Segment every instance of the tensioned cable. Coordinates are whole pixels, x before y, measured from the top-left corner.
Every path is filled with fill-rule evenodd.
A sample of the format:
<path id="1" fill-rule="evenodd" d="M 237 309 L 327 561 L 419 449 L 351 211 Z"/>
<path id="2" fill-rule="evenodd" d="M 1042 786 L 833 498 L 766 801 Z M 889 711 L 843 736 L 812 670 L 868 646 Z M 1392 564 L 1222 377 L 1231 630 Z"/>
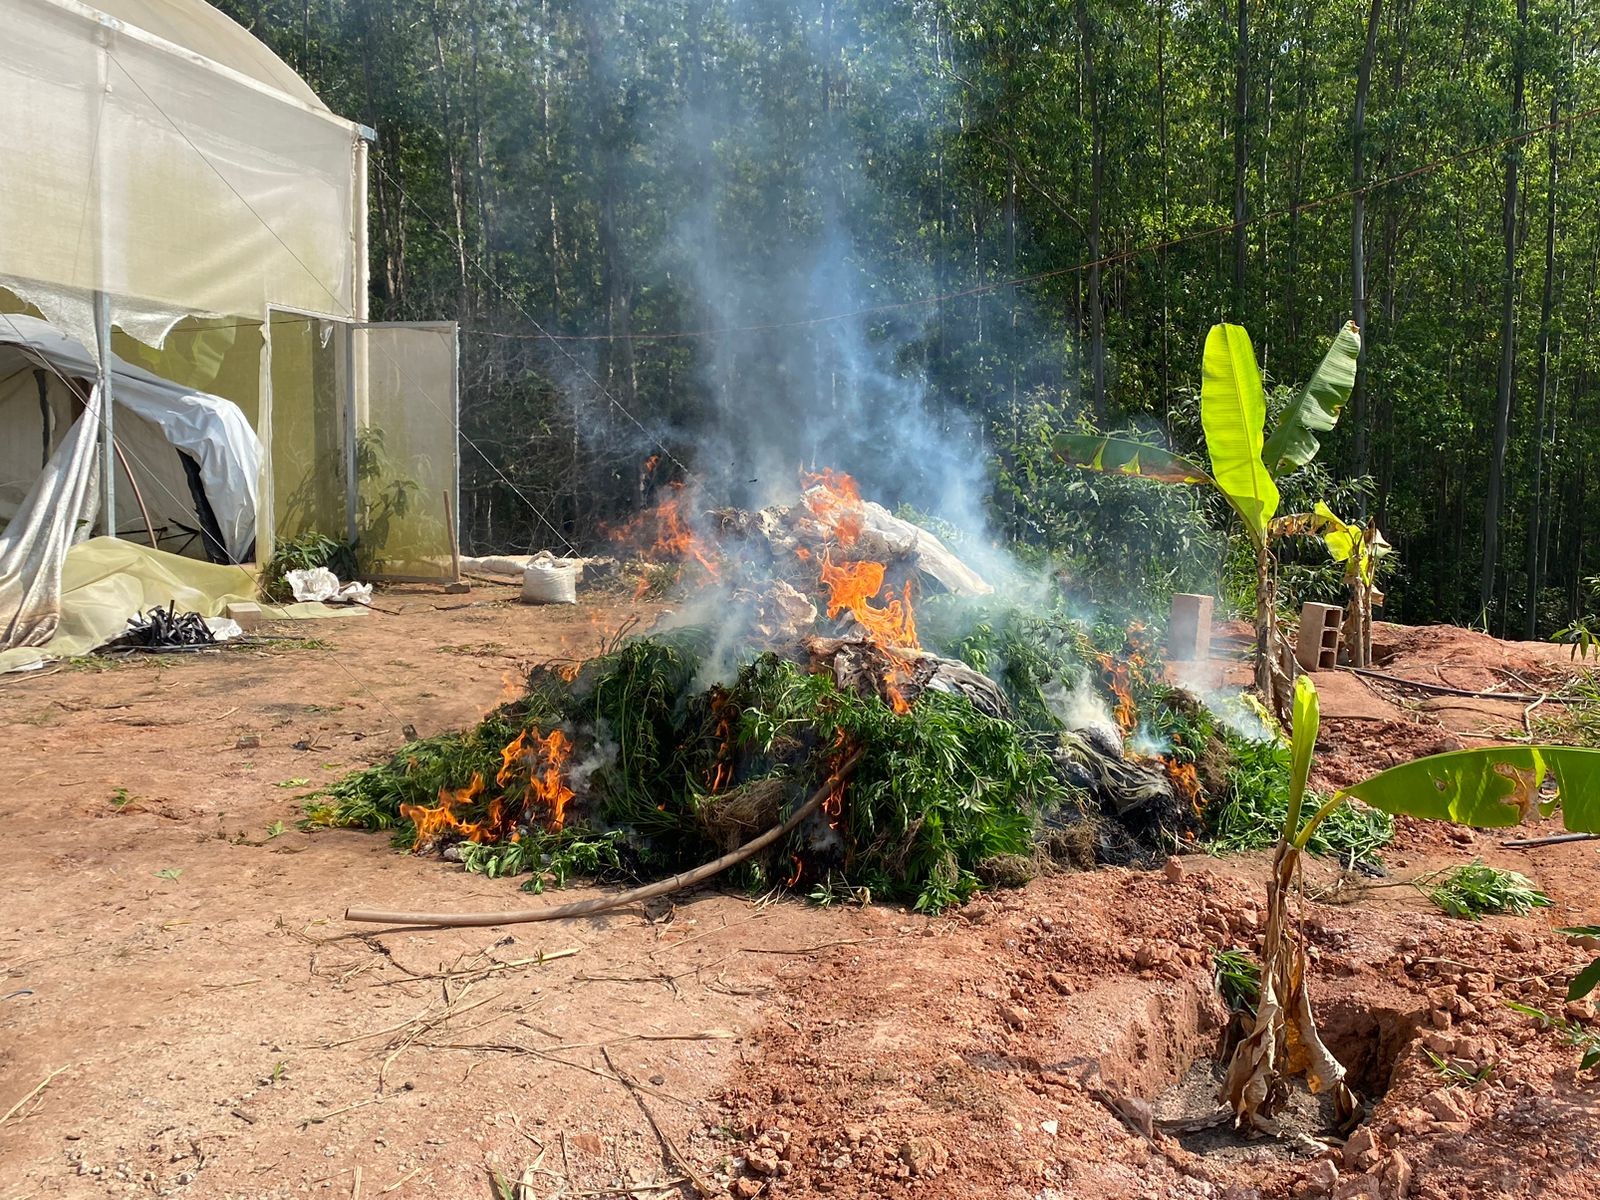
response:
<path id="1" fill-rule="evenodd" d="M 329 296 L 336 308 L 343 310 L 348 320 L 354 323 L 356 319 L 316 272 L 309 267 L 221 171 L 183 129 L 150 94 L 139 81 L 111 52 L 107 51 L 108 57 L 149 103 L 196 154 L 306 274 Z M 577 549 L 541 510 L 537 508 L 472 439 L 457 427 L 457 436 L 472 448 L 507 486 L 572 554 L 578 554 Z M 442 415 L 444 411 L 423 389 L 419 393 Z M 392 364 L 404 375 L 410 375 L 389 355 Z"/>
<path id="2" fill-rule="evenodd" d="M 601 395 L 639 429 L 666 458 L 680 468 L 688 476 L 693 477 L 694 473 L 683 462 L 595 377 L 581 361 L 560 344 L 562 339 L 545 331 L 542 325 L 513 294 L 500 283 L 464 245 L 459 245 L 459 251 L 478 273 L 538 331 L 538 336 L 555 343 L 566 359 L 589 380 Z M 446 238 L 452 236 L 443 224 L 409 195 L 402 186 L 387 170 L 381 162 L 375 162 L 374 166 L 395 188 L 404 203 L 408 203 Z"/>
<path id="3" fill-rule="evenodd" d="M 1315 199 L 1256 214 L 1238 222 L 1231 221 L 1144 244 L 1073 265 L 973 285 L 954 291 L 808 318 L 734 326 L 653 333 L 601 334 L 551 334 L 536 325 L 536 333 L 512 333 L 468 328 L 473 335 L 518 340 L 548 340 L 560 342 L 651 341 L 684 340 L 802 328 L 894 312 L 987 294 L 1006 288 L 1088 271 L 1248 227 L 1267 221 L 1277 220 L 1371 193 L 1472 157 L 1600 116 L 1600 104 L 1518 133 L 1471 147 L 1358 187 L 1347 188 Z"/>

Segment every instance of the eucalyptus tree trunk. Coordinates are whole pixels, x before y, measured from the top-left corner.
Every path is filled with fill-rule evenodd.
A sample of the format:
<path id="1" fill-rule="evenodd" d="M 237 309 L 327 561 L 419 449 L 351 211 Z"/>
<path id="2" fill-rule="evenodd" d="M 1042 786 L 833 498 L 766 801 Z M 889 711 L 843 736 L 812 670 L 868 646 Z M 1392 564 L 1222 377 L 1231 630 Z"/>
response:
<path id="1" fill-rule="evenodd" d="M 1365 119 L 1382 12 L 1382 0 L 1372 0 L 1367 20 L 1365 44 L 1358 70 L 1352 125 L 1351 307 L 1353 321 L 1361 331 L 1363 344 L 1351 393 L 1351 422 L 1353 429 L 1354 468 L 1358 476 L 1367 475 L 1369 464 L 1369 438 L 1365 370 L 1367 330 L 1367 308 L 1365 260 Z"/>
<path id="2" fill-rule="evenodd" d="M 1483 554 L 1480 581 L 1479 608 L 1484 620 L 1493 602 L 1500 557 L 1499 527 L 1503 505 L 1504 471 L 1514 384 L 1515 360 L 1516 262 L 1520 143 L 1513 143 L 1507 151 L 1503 203 L 1503 264 L 1501 294 L 1500 352 L 1493 438 L 1483 524 Z M 1528 0 L 1517 0 L 1518 25 L 1513 70 L 1511 114 L 1512 135 L 1519 135 L 1523 132 L 1525 91 L 1525 61 L 1528 30 Z"/>
<path id="3" fill-rule="evenodd" d="M 1244 310 L 1247 255 L 1246 212 L 1246 182 L 1248 162 L 1249 70 L 1249 0 L 1236 0 L 1236 64 L 1233 115 L 1234 172 L 1233 177 L 1233 252 L 1232 311 L 1235 319 L 1242 322 L 1248 317 Z"/>
<path id="4" fill-rule="evenodd" d="M 432 26 L 441 135 L 450 187 L 454 245 L 459 287 L 459 315 L 464 320 L 470 320 L 473 309 L 471 285 L 469 277 L 466 229 L 466 186 L 449 87 L 450 72 L 444 47 L 443 14 L 435 11 Z"/>
<path id="5" fill-rule="evenodd" d="M 1544 483 L 1545 424 L 1550 382 L 1551 331 L 1556 260 L 1558 161 L 1559 132 L 1555 127 L 1560 117 L 1562 86 L 1552 87 L 1546 185 L 1545 255 L 1538 348 L 1536 410 L 1525 562 L 1526 598 L 1524 609 L 1524 637 L 1531 641 L 1537 637 L 1539 598 L 1541 583 L 1541 500 Z"/>
<path id="6" fill-rule="evenodd" d="M 1105 338 L 1101 256 L 1105 162 L 1104 113 L 1095 49 L 1095 34 L 1089 22 L 1086 4 L 1079 0 L 1078 18 L 1083 58 L 1084 81 L 1088 102 L 1091 146 L 1090 209 L 1087 233 L 1088 281 L 1090 385 L 1093 408 L 1097 422 L 1103 427 L 1107 419 L 1105 384 Z"/>
<path id="7" fill-rule="evenodd" d="M 1168 150 L 1167 46 L 1166 41 L 1171 5 L 1164 0 L 1158 16 L 1157 53 L 1158 145 L 1161 176 L 1160 200 L 1161 210 L 1161 237 L 1163 241 L 1170 236 L 1170 167 Z M 1164 244 L 1158 252 L 1161 298 L 1160 381 L 1164 429 L 1169 439 L 1171 435 L 1170 405 L 1171 401 L 1170 366 L 1170 280 L 1167 248 Z"/>

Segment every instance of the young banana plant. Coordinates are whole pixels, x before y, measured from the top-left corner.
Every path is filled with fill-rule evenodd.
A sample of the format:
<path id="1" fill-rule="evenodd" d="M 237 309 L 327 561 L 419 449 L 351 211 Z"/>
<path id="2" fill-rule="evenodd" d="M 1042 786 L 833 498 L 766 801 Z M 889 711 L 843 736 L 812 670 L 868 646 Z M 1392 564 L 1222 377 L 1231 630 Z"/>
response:
<path id="1" fill-rule="evenodd" d="M 1317 691 L 1309 675 L 1297 678 L 1294 691 L 1289 804 L 1268 883 L 1267 921 L 1262 949 L 1261 991 L 1254 1023 L 1228 1064 L 1221 1096 L 1242 1128 L 1270 1129 L 1273 1116 L 1287 1096 L 1287 1080 L 1303 1074 L 1313 1093 L 1332 1092 L 1342 1121 L 1355 1113 L 1357 1101 L 1345 1082 L 1345 1070 L 1320 1040 L 1311 1008 L 1303 944 L 1288 919 L 1287 904 L 1303 851 L 1320 823 L 1352 797 L 1391 814 L 1441 820 L 1477 827 L 1507 827 L 1560 810 L 1564 826 L 1572 832 L 1600 832 L 1600 750 L 1558 746 L 1503 746 L 1457 751 L 1406 762 L 1337 793 L 1304 818 L 1306 787 L 1320 719 Z"/>
<path id="2" fill-rule="evenodd" d="M 1361 342 L 1357 327 L 1349 322 L 1337 334 L 1312 377 L 1283 414 L 1270 436 L 1265 435 L 1266 403 L 1262 377 L 1248 333 L 1242 326 L 1223 323 L 1210 328 L 1202 357 L 1201 417 L 1211 472 L 1188 459 L 1130 439 L 1092 434 L 1061 434 L 1052 441 L 1052 452 L 1061 463 L 1082 469 L 1133 474 L 1163 482 L 1213 486 L 1235 511 L 1257 555 L 1256 633 L 1256 684 L 1264 699 L 1281 717 L 1287 710 L 1288 678 L 1280 664 L 1275 601 L 1276 573 L 1268 533 L 1280 500 L 1276 479 L 1310 462 L 1321 446 L 1317 434 L 1332 429 L 1352 389 Z"/>

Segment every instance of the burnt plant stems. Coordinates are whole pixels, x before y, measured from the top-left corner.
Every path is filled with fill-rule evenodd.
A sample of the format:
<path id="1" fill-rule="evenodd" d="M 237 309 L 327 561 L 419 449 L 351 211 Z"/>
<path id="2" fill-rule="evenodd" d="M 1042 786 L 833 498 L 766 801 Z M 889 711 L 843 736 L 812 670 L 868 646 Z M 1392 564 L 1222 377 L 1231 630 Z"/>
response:
<path id="1" fill-rule="evenodd" d="M 785 821 L 720 858 L 663 880 L 610 896 L 553 907 L 498 912 L 448 913 L 401 912 L 361 908 L 348 908 L 344 918 L 350 922 L 429 927 L 474 927 L 541 922 L 593 915 L 676 892 L 710 878 L 746 860 L 792 833 L 800 824 L 818 810 L 826 799 L 848 779 L 863 751 L 858 749 L 846 757 L 831 773 L 826 781 Z"/>

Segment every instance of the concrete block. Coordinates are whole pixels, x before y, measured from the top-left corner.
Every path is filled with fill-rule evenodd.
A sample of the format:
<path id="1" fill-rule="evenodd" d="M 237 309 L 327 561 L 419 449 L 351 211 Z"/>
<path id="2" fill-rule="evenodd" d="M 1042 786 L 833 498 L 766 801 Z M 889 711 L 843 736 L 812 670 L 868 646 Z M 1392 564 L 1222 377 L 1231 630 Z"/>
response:
<path id="1" fill-rule="evenodd" d="M 259 604 L 247 602 L 239 602 L 225 606 L 223 615 L 235 621 L 245 633 L 250 633 L 259 627 L 263 616 Z"/>
<path id="2" fill-rule="evenodd" d="M 1178 593 L 1171 598 L 1168 631 L 1168 659 L 1175 661 L 1204 661 L 1209 658 L 1214 604 L 1213 596 Z"/>
<path id="3" fill-rule="evenodd" d="M 1344 612 L 1340 606 L 1308 602 L 1302 608 L 1295 653 L 1296 661 L 1307 671 L 1333 669 L 1337 663 Z"/>

